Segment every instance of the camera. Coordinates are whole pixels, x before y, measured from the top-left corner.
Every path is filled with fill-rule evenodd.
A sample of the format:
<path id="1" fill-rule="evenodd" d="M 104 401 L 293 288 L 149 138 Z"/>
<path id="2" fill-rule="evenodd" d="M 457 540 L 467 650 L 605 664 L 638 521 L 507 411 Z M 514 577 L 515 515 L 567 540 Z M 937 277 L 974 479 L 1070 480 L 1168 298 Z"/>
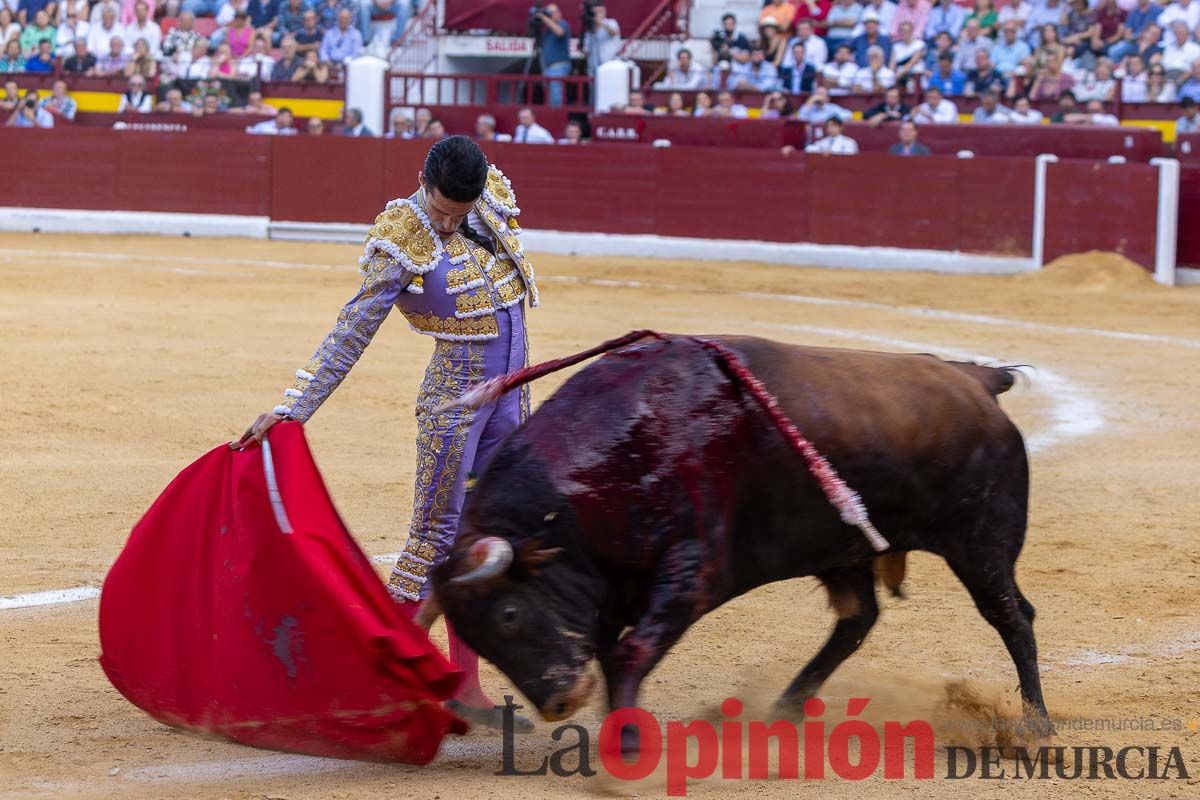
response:
<path id="1" fill-rule="evenodd" d="M 24 104 L 27 108 L 32 109 L 36 108 L 37 102 L 37 97 L 33 95 L 28 95 L 24 100 Z"/>
<path id="2" fill-rule="evenodd" d="M 544 22 L 540 15 L 544 12 L 544 6 L 539 3 L 530 7 L 528 12 L 527 25 L 528 35 L 536 39 L 540 39 L 544 28 Z"/>
<path id="3" fill-rule="evenodd" d="M 597 6 L 605 5 L 603 0 L 584 0 L 582 5 L 581 20 L 581 32 L 588 33 L 594 32 L 597 23 L 595 11 Z"/>

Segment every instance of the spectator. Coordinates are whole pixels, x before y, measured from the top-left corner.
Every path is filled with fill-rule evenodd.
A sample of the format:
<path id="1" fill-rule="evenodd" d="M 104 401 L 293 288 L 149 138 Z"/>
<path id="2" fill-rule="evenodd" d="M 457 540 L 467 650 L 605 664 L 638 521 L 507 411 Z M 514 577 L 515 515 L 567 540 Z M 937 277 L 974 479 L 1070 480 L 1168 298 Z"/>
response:
<path id="1" fill-rule="evenodd" d="M 29 90 L 9 117 L 6 124 L 12 127 L 37 128 L 54 128 L 54 119 L 51 113 L 38 105 L 38 95 L 36 90 Z"/>
<path id="2" fill-rule="evenodd" d="M 265 135 L 297 135 L 298 131 L 294 124 L 294 115 L 290 107 L 282 107 L 275 118 L 265 120 L 247 128 L 247 133 Z"/>
<path id="3" fill-rule="evenodd" d="M 1009 115 L 1009 123 L 1031 125 L 1042 123 L 1043 118 L 1042 112 L 1033 108 L 1027 96 L 1020 96 L 1014 101 L 1014 106 Z"/>
<path id="4" fill-rule="evenodd" d="M 305 28 L 304 19 L 306 12 L 312 10 L 308 0 L 283 0 L 273 28 L 273 41 L 282 41 L 283 37 L 290 34 L 294 36 L 298 34 Z M 317 31 L 317 19 L 314 12 L 313 23 L 313 30 Z M 319 43 L 319 33 L 316 41 Z"/>
<path id="5" fill-rule="evenodd" d="M 1069 51 L 1059 40 L 1057 25 L 1047 24 L 1042 27 L 1039 46 L 1034 54 L 1034 62 L 1038 71 L 1044 70 L 1051 57 L 1055 57 L 1062 61 L 1069 57 Z"/>
<path id="6" fill-rule="evenodd" d="M 10 113 L 18 108 L 21 99 L 20 92 L 17 82 L 13 80 L 6 80 L 4 87 L 4 95 L 0 99 L 0 111 Z"/>
<path id="7" fill-rule="evenodd" d="M 140 75 L 134 75 L 129 79 L 128 88 L 120 97 L 117 113 L 148 113 L 154 110 L 154 99 L 152 94 L 146 92 L 146 79 Z"/>
<path id="8" fill-rule="evenodd" d="M 273 42 L 273 30 L 277 22 L 280 4 L 280 0 L 248 0 L 246 7 L 250 20 L 250 25 L 258 32 L 268 37 L 268 40 Z"/>
<path id="9" fill-rule="evenodd" d="M 967 79 L 964 94 L 968 96 L 973 96 L 991 91 L 1003 92 L 1006 86 L 1005 78 L 994 66 L 988 51 L 981 48 L 975 52 L 975 64 L 974 69 L 967 73 Z"/>
<path id="10" fill-rule="evenodd" d="M 966 18 L 966 10 L 952 0 L 934 0 L 927 19 L 924 34 L 926 39 L 931 40 L 944 33 L 950 37 L 951 42 L 957 41 L 962 33 Z"/>
<path id="11" fill-rule="evenodd" d="M 930 86 L 925 92 L 925 101 L 917 106 L 914 110 L 911 117 L 913 121 L 919 124 L 930 123 L 948 124 L 958 122 L 958 109 L 950 100 L 944 98 L 938 86 Z"/>
<path id="12" fill-rule="evenodd" d="M 980 33 L 990 41 L 995 37 L 998 24 L 998 14 L 992 0 L 975 0 L 973 11 L 967 17 L 965 25 L 969 28 L 972 21 L 977 22 Z"/>
<path id="13" fill-rule="evenodd" d="M 18 39 L 10 39 L 5 43 L 4 58 L 0 59 L 0 73 L 21 73 L 25 72 L 26 66 L 26 61 L 21 52 L 21 47 Z"/>
<path id="14" fill-rule="evenodd" d="M 1169 77 L 1173 79 L 1190 71 L 1193 63 L 1200 59 L 1200 45 L 1191 37 L 1188 26 L 1181 20 L 1177 19 L 1171 25 L 1171 36 L 1163 51 L 1162 58 L 1162 64 L 1166 70 Z M 1200 2 L 1195 7 L 1200 9 Z"/>
<path id="15" fill-rule="evenodd" d="M 784 58 L 783 66 L 788 67 L 796 66 L 790 60 L 795 51 L 793 46 L 798 43 L 804 45 L 805 60 L 817 70 L 821 69 L 828 60 L 828 47 L 824 39 L 815 34 L 813 23 L 810 19 L 801 19 L 797 24 L 797 35 L 789 42 L 791 48 Z M 801 14 L 808 6 L 802 5 L 800 9 Z M 808 0 L 808 2 L 816 2 L 816 0 Z"/>
<path id="16" fill-rule="evenodd" d="M 964 73 L 975 65 L 975 54 L 977 50 L 982 49 L 986 50 L 990 53 L 993 43 L 991 39 L 983 34 L 978 19 L 968 18 L 962 35 L 956 45 L 956 58 L 953 68 Z"/>
<path id="17" fill-rule="evenodd" d="M 25 27 L 19 38 L 22 54 L 27 58 L 31 58 L 38 53 L 39 47 L 38 43 L 43 40 L 48 40 L 53 47 L 57 37 L 57 29 L 50 24 L 49 14 L 43 9 L 36 12 L 34 16 L 35 22 Z"/>
<path id="18" fill-rule="evenodd" d="M 796 6 L 786 0 L 765 0 L 759 18 L 759 25 L 763 26 L 768 18 L 773 19 L 780 28 L 786 30 L 791 28 L 797 12 Z"/>
<path id="19" fill-rule="evenodd" d="M 661 110 L 656 110 L 656 113 L 672 116 L 678 116 L 682 117 L 691 116 L 690 112 L 686 109 L 682 94 L 678 92 L 674 92 L 669 96 L 667 106 Z"/>
<path id="20" fill-rule="evenodd" d="M 878 18 L 880 35 L 887 36 L 891 30 L 898 7 L 894 0 L 869 0 L 863 4 L 863 11 L 858 24 L 853 32 L 853 36 L 858 36 L 865 32 L 865 23 L 868 15 L 873 14 Z"/>
<path id="21" fill-rule="evenodd" d="M 939 56 L 936 70 L 926 79 L 927 89 L 936 88 L 943 97 L 955 97 L 960 96 L 965 92 L 966 76 L 962 71 L 952 68 L 951 58 L 946 54 Z"/>
<path id="22" fill-rule="evenodd" d="M 1200 24 L 1200 4 L 1194 0 L 1177 0 L 1167 5 L 1157 20 L 1157 25 L 1165 30 L 1170 30 L 1173 26 L 1175 21 L 1182 21 L 1188 31 L 1195 30 Z"/>
<path id="23" fill-rule="evenodd" d="M 232 55 L 231 48 L 227 42 L 222 42 L 216 49 L 215 55 L 211 58 L 209 73 L 207 77 L 211 80 L 233 80 L 236 75 L 236 62 Z"/>
<path id="24" fill-rule="evenodd" d="M 1120 7 L 1116 0 L 1098 0 L 1093 11 L 1093 18 L 1095 25 L 1092 38 L 1090 44 L 1092 52 L 1097 56 L 1104 55 L 1114 45 L 1121 41 L 1124 23 L 1129 13 Z"/>
<path id="25" fill-rule="evenodd" d="M 855 55 L 855 60 L 860 68 L 868 66 L 868 50 L 872 47 L 880 47 L 885 61 L 889 58 L 891 45 L 889 38 L 881 33 L 879 16 L 873 11 L 869 10 L 864 12 L 862 18 L 864 32 L 855 38 L 852 43 Z"/>
<path id="26" fill-rule="evenodd" d="M 318 53 L 325 33 L 319 29 L 317 13 L 309 8 L 302 13 L 300 29 L 293 34 L 297 43 L 297 50 L 303 56 L 310 52 Z"/>
<path id="27" fill-rule="evenodd" d="M 1134 54 L 1139 56 L 1148 66 L 1156 60 L 1161 61 L 1161 55 L 1163 51 L 1163 30 L 1154 24 L 1150 24 L 1137 37 L 1134 49 Z"/>
<path id="28" fill-rule="evenodd" d="M 364 46 L 361 32 L 356 28 L 351 26 L 351 13 L 344 8 L 338 15 L 336 26 L 325 33 L 320 48 L 320 57 L 323 62 L 338 64 L 344 64 L 361 54 Z"/>
<path id="29" fill-rule="evenodd" d="M 130 58 L 125 53 L 124 42 L 120 36 L 113 36 L 110 41 L 109 51 L 102 57 L 98 59 L 95 68 L 95 75 L 102 77 L 124 74 L 124 69 Z"/>
<path id="30" fill-rule="evenodd" d="M 439 141 L 447 137 L 447 133 L 443 122 L 439 119 L 430 119 L 424 138 L 434 141 Z"/>
<path id="31" fill-rule="evenodd" d="M 330 71 L 328 65 L 319 60 L 317 52 L 310 50 L 304 56 L 301 66 L 293 75 L 293 81 L 306 82 L 312 82 L 320 84 L 327 83 L 330 77 Z"/>
<path id="32" fill-rule="evenodd" d="M 1116 95 L 1116 81 L 1113 77 L 1113 63 L 1106 58 L 1100 58 L 1096 64 L 1095 72 L 1084 76 L 1083 80 L 1076 83 L 1074 93 L 1077 99 L 1082 102 L 1087 102 L 1093 99 L 1108 102 L 1114 99 Z"/>
<path id="33" fill-rule="evenodd" d="M 655 85 L 655 89 L 666 90 L 678 89 L 687 90 L 699 89 L 705 79 L 703 70 L 693 62 L 691 50 L 682 47 L 676 55 L 676 62 L 667 73 L 664 80 Z"/>
<path id="34" fill-rule="evenodd" d="M 220 96 L 214 93 L 210 92 L 201 97 L 199 103 L 193 103 L 193 115 L 197 117 L 212 116 L 221 113 L 226 110 Z"/>
<path id="35" fill-rule="evenodd" d="M 236 9 L 231 24 L 222 31 L 217 32 L 214 36 L 215 41 L 229 43 L 232 59 L 240 59 L 250 50 L 253 37 L 255 32 L 250 23 L 248 12 L 243 8 Z"/>
<path id="36" fill-rule="evenodd" d="M 924 70 L 925 51 L 926 47 L 924 40 L 915 35 L 915 31 L 912 21 L 904 20 L 899 23 L 898 39 L 893 41 L 889 67 L 896 76 L 896 82 L 903 84 L 910 76 L 923 74 Z"/>
<path id="37" fill-rule="evenodd" d="M 1113 115 L 1106 112 L 1103 103 L 1098 100 L 1092 100 L 1087 103 L 1085 112 L 1072 111 L 1063 113 L 1061 121 L 1069 124 L 1084 125 L 1119 126 L 1119 120 Z"/>
<path id="38" fill-rule="evenodd" d="M 868 51 L 868 65 L 858 71 L 855 82 L 855 90 L 861 93 L 878 94 L 895 85 L 895 74 L 884 63 L 884 50 L 878 46 L 872 46 Z"/>
<path id="39" fill-rule="evenodd" d="M 135 6 L 135 20 L 127 26 L 125 38 L 129 41 L 145 40 L 152 55 L 156 58 L 162 54 L 162 32 L 159 26 L 150 16 L 150 5 L 144 0 L 138 0 Z"/>
<path id="40" fill-rule="evenodd" d="M 26 62 L 25 71 L 33 73 L 50 73 L 54 71 L 55 67 L 55 59 L 53 51 L 53 43 L 47 39 L 43 39 L 38 42 L 38 53 L 31 59 Z"/>
<path id="41" fill-rule="evenodd" d="M 496 121 L 494 116 L 490 114 L 482 114 L 477 117 L 475 125 L 475 139 L 482 142 L 492 142 L 497 140 L 496 127 Z"/>
<path id="42" fill-rule="evenodd" d="M 535 144 L 554 144 L 555 140 L 548 130 L 537 123 L 533 111 L 529 108 L 522 108 L 518 113 L 518 123 L 513 136 L 514 143 Z"/>
<path id="43" fill-rule="evenodd" d="M 182 0 L 181 13 L 190 13 L 196 16 L 200 16 L 215 17 L 220 9 L 222 4 L 221 0 Z"/>
<path id="44" fill-rule="evenodd" d="M 403 109 L 394 108 L 389 118 L 389 129 L 384 138 L 393 138 L 405 140 L 413 139 L 412 120 Z"/>
<path id="45" fill-rule="evenodd" d="M 1033 5 L 1025 0 L 1011 0 L 999 9 L 997 18 L 999 30 L 1003 30 L 1006 24 L 1013 24 L 1018 32 L 1022 30 L 1033 12 Z M 993 51 L 993 59 L 998 60 L 995 53 Z"/>
<path id="46" fill-rule="evenodd" d="M 312 0 L 311 6 L 318 16 L 318 27 L 322 33 L 336 26 L 337 17 L 342 9 L 350 10 L 353 16 L 357 15 L 359 29 L 365 42 L 370 39 L 371 8 L 376 4 L 370 0 Z"/>
<path id="47" fill-rule="evenodd" d="M 13 11 L 6 5 L 0 3 L 0 41 L 6 42 L 15 37 L 19 37 L 22 27 L 15 19 Z"/>
<path id="48" fill-rule="evenodd" d="M 711 114 L 713 107 L 713 102 L 711 96 L 706 92 L 699 92 L 694 99 L 694 107 L 692 113 L 692 117 L 703 117 Z"/>
<path id="49" fill-rule="evenodd" d="M 792 66 L 785 68 L 784 74 L 781 78 L 784 86 L 793 94 L 809 94 L 815 84 L 817 72 L 816 67 L 807 59 L 806 48 L 803 42 L 796 40 L 792 46 Z"/>
<path id="50" fill-rule="evenodd" d="M 805 148 L 805 153 L 812 153 L 844 155 L 853 155 L 859 152 L 857 142 L 843 134 L 844 125 L 840 117 L 834 116 L 824 121 L 825 135 Z"/>
<path id="51" fill-rule="evenodd" d="M 1176 121 L 1175 128 L 1176 137 L 1182 134 L 1200 132 L 1200 115 L 1197 110 L 1197 103 L 1191 96 L 1183 98 L 1180 102 L 1180 109 L 1183 115 Z"/>
<path id="52" fill-rule="evenodd" d="M 106 6 L 102 13 L 100 23 L 92 22 L 88 36 L 88 49 L 99 61 L 110 53 L 111 44 L 113 37 L 122 37 L 125 29 L 116 20 L 116 11 Z"/>
<path id="53" fill-rule="evenodd" d="M 564 131 L 564 136 L 556 141 L 558 145 L 580 145 L 584 143 L 583 138 L 583 131 L 581 123 L 577 120 L 572 119 L 567 122 Z"/>
<path id="54" fill-rule="evenodd" d="M 826 18 L 827 30 L 825 38 L 829 49 L 835 52 L 840 45 L 850 42 L 854 37 L 854 30 L 858 25 L 863 12 L 862 7 L 854 0 L 837 0 L 830 10 Z"/>
<path id="55" fill-rule="evenodd" d="M 591 29 L 585 32 L 583 45 L 586 53 L 588 74 L 594 77 L 599 66 L 616 58 L 622 44 L 620 27 L 618 22 L 607 15 L 607 8 L 601 3 L 592 7 Z"/>
<path id="56" fill-rule="evenodd" d="M 1147 83 L 1148 76 L 1143 61 L 1139 56 L 1133 55 L 1126 58 L 1126 68 L 1120 83 L 1121 88 L 1120 95 L 1123 103 L 1139 103 L 1148 102 Z"/>
<path id="57" fill-rule="evenodd" d="M 1006 80 L 1011 78 L 1026 60 L 1032 57 L 1032 51 L 1027 42 L 1018 37 L 1019 23 L 1011 20 L 1002 23 L 1000 40 L 993 46 L 990 54 L 996 68 Z"/>
<path id="58" fill-rule="evenodd" d="M 357 108 L 345 108 L 343 116 L 343 129 L 341 135 L 349 137 L 375 137 L 376 135 L 371 129 L 364 124 L 362 111 Z"/>
<path id="59" fill-rule="evenodd" d="M 1058 98 L 1058 110 L 1050 116 L 1049 121 L 1052 123 L 1060 124 L 1068 121 L 1068 117 L 1078 113 L 1077 104 L 1075 97 L 1070 91 L 1066 91 Z"/>
<path id="60" fill-rule="evenodd" d="M 172 86 L 166 93 L 165 99 L 156 105 L 156 111 L 162 113 L 189 114 L 193 112 L 193 108 L 191 104 L 185 101 L 181 89 Z"/>
<path id="61" fill-rule="evenodd" d="M 902 36 L 901 26 L 907 23 L 912 26 L 913 36 L 919 40 L 925 40 L 925 32 L 932 6 L 929 0 L 900 0 L 890 28 L 888 30 L 890 37 L 894 40 Z"/>
<path id="62" fill-rule="evenodd" d="M 240 78 L 261 82 L 269 82 L 274 74 L 275 60 L 268 53 L 267 37 L 263 34 L 256 34 L 249 54 L 243 57 L 238 63 L 237 72 Z"/>
<path id="63" fill-rule="evenodd" d="M 751 50 L 750 61 L 744 68 L 739 69 L 737 64 L 730 75 L 729 85 L 732 90 L 746 89 L 761 92 L 768 92 L 773 90 L 779 85 L 778 73 L 774 65 L 765 58 L 765 54 L 761 47 L 753 46 Z"/>
<path id="64" fill-rule="evenodd" d="M 738 51 L 748 52 L 750 45 L 745 36 L 738 32 L 736 16 L 731 13 L 727 13 L 722 16 L 722 28 L 714 32 L 710 40 L 713 51 L 713 63 L 731 60 L 733 52 Z"/>
<path id="65" fill-rule="evenodd" d="M 772 91 L 765 96 L 759 117 L 761 119 L 785 119 L 793 115 L 793 110 L 788 99 L 782 92 L 776 91 Z"/>
<path id="66" fill-rule="evenodd" d="M 541 66 L 543 76 L 547 78 L 557 78 L 569 75 L 571 67 L 569 48 L 571 30 L 557 5 L 552 3 L 545 6 L 543 10 L 536 12 L 536 19 L 541 21 Z M 550 80 L 548 84 L 548 104 L 555 107 L 564 105 L 564 83 L 560 80 Z"/>
<path id="67" fill-rule="evenodd" d="M 272 106 L 265 104 L 263 95 L 260 90 L 253 90 L 249 92 L 246 104 L 238 108 L 234 108 L 230 109 L 230 113 L 248 114 L 273 117 L 278 115 L 278 111 Z"/>
<path id="68" fill-rule="evenodd" d="M 927 70 L 931 72 L 937 69 L 938 62 L 944 56 L 949 58 L 952 65 L 956 57 L 956 51 L 954 47 L 954 42 L 946 32 L 941 32 L 934 37 L 933 48 L 926 48 L 926 54 L 925 58 Z"/>
<path id="69" fill-rule="evenodd" d="M 795 23 L 797 34 L 802 40 L 811 34 L 816 27 L 824 28 L 824 23 L 832 5 L 832 0 L 799 0 L 795 4 L 797 10 L 796 14 Z M 800 34 L 800 24 L 808 25 L 808 33 Z M 818 68 L 822 65 L 814 62 L 813 66 Z"/>
<path id="70" fill-rule="evenodd" d="M 878 127 L 886 123 L 898 123 L 908 118 L 912 109 L 902 102 L 900 90 L 894 86 L 886 90 L 883 101 L 867 109 L 863 113 L 862 119 L 872 127 Z"/>
<path id="71" fill-rule="evenodd" d="M 824 84 L 832 93 L 845 94 L 852 88 L 857 77 L 858 67 L 853 59 L 851 46 L 847 44 L 842 44 L 835 51 L 833 61 L 826 64 L 822 72 Z"/>
<path id="72" fill-rule="evenodd" d="M 310 135 L 317 136 L 324 135 L 325 131 L 324 123 L 322 119 L 314 116 L 309 118 L 306 127 L 307 133 Z"/>
<path id="73" fill-rule="evenodd" d="M 68 9 L 62 22 L 56 30 L 55 45 L 55 54 L 62 58 L 68 58 L 73 54 L 75 41 L 81 39 L 86 40 L 91 25 L 79 16 L 78 12 L 73 9 Z M 5 8 L 0 14 L 7 12 Z"/>
<path id="74" fill-rule="evenodd" d="M 137 74 L 152 80 L 157 74 L 158 64 L 150 52 L 149 47 L 145 39 L 138 39 L 134 47 L 133 53 L 123 69 L 123 74 L 127 77 Z"/>
<path id="75" fill-rule="evenodd" d="M 1037 75 L 1029 92 L 1031 101 L 1056 100 L 1065 93 L 1069 93 L 1075 83 L 1074 78 L 1062 70 L 1062 61 L 1057 55 L 1051 54 L 1048 58 L 1045 69 Z"/>
<path id="76" fill-rule="evenodd" d="M 766 60 L 778 69 L 781 65 L 786 54 L 787 44 L 787 37 L 781 35 L 779 26 L 773 18 L 767 18 L 760 28 L 761 35 L 759 43 L 765 54 Z"/>
<path id="77" fill-rule="evenodd" d="M 1154 24 L 1163 12 L 1162 6 L 1149 0 L 1137 0 L 1136 5 L 1129 10 L 1118 34 L 1117 39 L 1109 48 L 1108 54 L 1115 62 L 1119 63 L 1126 57 L 1138 52 L 1137 41 L 1139 36 L 1147 27 Z"/>
<path id="78" fill-rule="evenodd" d="M 272 69 L 270 81 L 281 82 L 291 81 L 296 71 L 301 67 L 302 61 L 297 54 L 297 44 L 295 38 L 289 34 L 283 37 L 281 47 L 281 56 Z"/>
<path id="79" fill-rule="evenodd" d="M 96 62 L 96 57 L 89 52 L 86 40 L 78 38 L 73 44 L 73 54 L 63 62 L 63 73 L 78 75 L 89 74 L 94 69 Z"/>
<path id="80" fill-rule="evenodd" d="M 891 146 L 888 151 L 890 155 L 903 156 L 907 157 L 932 155 L 930 149 L 918 141 L 918 127 L 910 120 L 905 120 L 900 123 L 898 134 L 899 141 Z"/>
<path id="81" fill-rule="evenodd" d="M 1068 50 L 1068 57 L 1077 60 L 1086 70 L 1091 68 L 1094 58 L 1091 48 L 1092 37 L 1097 27 L 1094 17 L 1088 8 L 1088 0 L 1068 0 L 1068 8 L 1062 41 Z"/>
<path id="82" fill-rule="evenodd" d="M 718 93 L 716 105 L 711 109 L 710 116 L 727 118 L 744 119 L 749 116 L 746 106 L 735 102 L 732 93 L 728 91 L 722 91 Z"/>
<path id="83" fill-rule="evenodd" d="M 190 12 L 183 12 L 178 19 L 178 25 L 168 32 L 162 41 L 162 53 L 169 58 L 178 55 L 185 55 L 189 58 L 194 44 L 200 38 L 200 34 L 195 30 L 195 15 Z"/>
<path id="84" fill-rule="evenodd" d="M 40 102 L 40 107 L 53 115 L 70 121 L 74 120 L 77 110 L 76 101 L 69 95 L 66 82 L 60 79 L 54 82 L 51 94 Z"/>
<path id="85" fill-rule="evenodd" d="M 628 114 L 651 114 L 655 112 L 655 106 L 647 101 L 644 94 L 639 90 L 634 89 L 630 92 L 628 105 L 624 112 Z"/>
<path id="86" fill-rule="evenodd" d="M 1147 94 L 1148 102 L 1159 103 L 1167 103 L 1176 102 L 1175 85 L 1168 81 L 1165 69 L 1161 64 L 1156 64 L 1150 68 L 1147 83 Z"/>
<path id="87" fill-rule="evenodd" d="M 115 21 L 120 22 L 120 16 L 122 12 L 121 0 L 99 0 L 94 2 L 88 15 L 88 20 L 93 27 L 100 23 L 105 11 L 109 10 L 113 12 Z"/>
<path id="88" fill-rule="evenodd" d="M 415 113 L 415 121 L 413 127 L 413 138 L 426 138 L 427 129 L 432 119 L 432 114 L 430 109 L 422 107 L 417 109 Z"/>
<path id="89" fill-rule="evenodd" d="M 1046 26 L 1054 26 L 1056 34 L 1066 12 L 1062 0 L 1044 0 L 1040 3 L 1035 3 L 1032 11 L 1027 20 L 1025 28 L 1025 34 L 1030 40 L 1031 45 L 1039 47 L 1045 43 Z"/>
<path id="90" fill-rule="evenodd" d="M 811 125 L 821 125 L 832 119 L 847 120 L 852 118 L 852 112 L 829 101 L 828 90 L 824 87 L 817 87 L 797 113 L 797 118 Z"/>
<path id="91" fill-rule="evenodd" d="M 1190 99 L 1194 101 L 1200 101 L 1200 60 L 1192 64 L 1192 71 L 1177 85 L 1176 96 L 1180 100 Z"/>
<path id="92" fill-rule="evenodd" d="M 999 103 L 999 92 L 995 90 L 987 90 L 980 97 L 980 104 L 973 113 L 972 121 L 977 124 L 1005 124 L 1011 121 L 1011 110 Z"/>
<path id="93" fill-rule="evenodd" d="M 210 42 L 205 38 L 201 37 L 193 43 L 192 54 L 186 74 L 187 80 L 207 80 L 212 67 L 212 60 L 209 54 Z"/>

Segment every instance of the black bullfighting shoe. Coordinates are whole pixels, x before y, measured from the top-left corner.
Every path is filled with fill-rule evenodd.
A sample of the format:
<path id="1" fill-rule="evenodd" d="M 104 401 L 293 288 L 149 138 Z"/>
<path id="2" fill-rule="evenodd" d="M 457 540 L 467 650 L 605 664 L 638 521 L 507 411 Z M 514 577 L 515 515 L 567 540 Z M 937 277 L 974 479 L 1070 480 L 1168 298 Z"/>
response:
<path id="1" fill-rule="evenodd" d="M 445 702 L 447 709 L 466 722 L 474 729 L 485 728 L 490 732 L 501 733 L 504 729 L 504 718 L 503 707 L 484 708 L 469 706 L 452 699 Z M 534 723 L 525 716 L 518 714 L 513 714 L 513 729 L 516 734 L 531 734 L 535 728 Z"/>

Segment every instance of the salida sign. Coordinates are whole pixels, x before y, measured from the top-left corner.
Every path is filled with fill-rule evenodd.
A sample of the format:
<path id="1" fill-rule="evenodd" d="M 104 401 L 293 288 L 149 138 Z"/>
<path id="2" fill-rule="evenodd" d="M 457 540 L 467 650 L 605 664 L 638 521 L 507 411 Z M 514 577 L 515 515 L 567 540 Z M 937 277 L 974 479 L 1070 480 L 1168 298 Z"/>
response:
<path id="1" fill-rule="evenodd" d="M 849 698 L 846 709 L 847 719 L 829 727 L 822 719 L 827 706 L 817 697 L 804 703 L 805 719 L 799 726 L 788 720 L 742 720 L 743 703 L 731 697 L 720 706 L 725 719 L 716 724 L 705 720 L 661 723 L 642 708 L 623 708 L 606 715 L 599 732 L 594 764 L 590 730 L 580 724 L 564 724 L 552 731 L 553 752 L 517 763 L 513 716 L 523 706 L 514 704 L 512 696 L 505 696 L 502 767 L 495 775 L 513 777 L 537 776 L 594 777 L 598 767 L 617 779 L 634 781 L 646 778 L 664 766 L 668 796 L 686 796 L 689 780 L 839 779 L 859 782 L 869 778 L 930 780 L 935 779 L 1096 780 L 1187 779 L 1191 778 L 1180 748 L 1128 746 L 1123 748 L 1046 746 L 1002 752 L 999 748 L 948 747 L 945 775 L 936 775 L 934 730 L 927 721 L 883 722 L 882 735 L 875 725 L 859 718 L 871 701 L 867 698 Z M 638 729 L 640 752 L 625 758 L 620 751 L 621 730 L 628 725 Z"/>

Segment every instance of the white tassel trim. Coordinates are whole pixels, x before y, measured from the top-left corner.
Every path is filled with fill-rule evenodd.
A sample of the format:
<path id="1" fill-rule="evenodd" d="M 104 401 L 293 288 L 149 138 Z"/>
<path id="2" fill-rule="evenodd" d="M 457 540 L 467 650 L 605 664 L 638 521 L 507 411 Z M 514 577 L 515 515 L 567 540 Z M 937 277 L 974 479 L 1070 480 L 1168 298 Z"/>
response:
<path id="1" fill-rule="evenodd" d="M 423 288 L 421 285 L 414 283 L 409 283 L 405 288 L 405 292 L 418 295 L 424 293 Z"/>
<path id="2" fill-rule="evenodd" d="M 499 215 L 503 218 L 518 216 L 521 212 L 520 208 L 516 205 L 516 198 L 510 181 L 498 167 L 490 164 L 490 168 L 496 172 L 507 189 L 512 200 L 512 206 L 507 206 L 500 202 L 486 185 L 483 193 L 483 197 L 486 203 Z"/>
<path id="3" fill-rule="evenodd" d="M 496 309 L 490 304 L 488 307 L 468 312 L 455 312 L 455 317 L 459 319 L 466 319 L 470 318 L 490 315 L 495 313 Z"/>
<path id="4" fill-rule="evenodd" d="M 298 369 L 295 373 L 295 378 L 307 381 L 311 381 L 315 380 L 315 375 L 306 371 L 302 369 Z"/>
<path id="5" fill-rule="evenodd" d="M 408 270 L 417 274 L 422 274 L 433 270 L 440 262 L 444 254 L 444 248 L 440 238 L 436 234 L 426 213 L 416 204 L 405 198 L 391 201 L 386 205 L 387 210 L 405 204 L 413 210 L 433 243 L 433 251 L 431 261 L 425 265 L 417 265 L 392 241 L 372 237 L 366 244 L 363 255 L 359 259 L 360 269 L 365 272 L 365 268 L 377 251 L 382 251 L 404 266 Z"/>
<path id="6" fill-rule="evenodd" d="M 299 398 L 303 396 L 302 392 L 293 388 L 288 388 L 284 393 L 286 397 Z"/>
<path id="7" fill-rule="evenodd" d="M 456 295 L 466 291 L 480 287 L 485 285 L 485 279 L 481 276 L 462 285 L 454 288 L 447 287 L 446 293 L 450 295 Z"/>
<path id="8" fill-rule="evenodd" d="M 278 405 L 272 409 L 272 413 L 279 416 L 287 416 L 292 412 L 289 406 L 283 405 Z"/>

